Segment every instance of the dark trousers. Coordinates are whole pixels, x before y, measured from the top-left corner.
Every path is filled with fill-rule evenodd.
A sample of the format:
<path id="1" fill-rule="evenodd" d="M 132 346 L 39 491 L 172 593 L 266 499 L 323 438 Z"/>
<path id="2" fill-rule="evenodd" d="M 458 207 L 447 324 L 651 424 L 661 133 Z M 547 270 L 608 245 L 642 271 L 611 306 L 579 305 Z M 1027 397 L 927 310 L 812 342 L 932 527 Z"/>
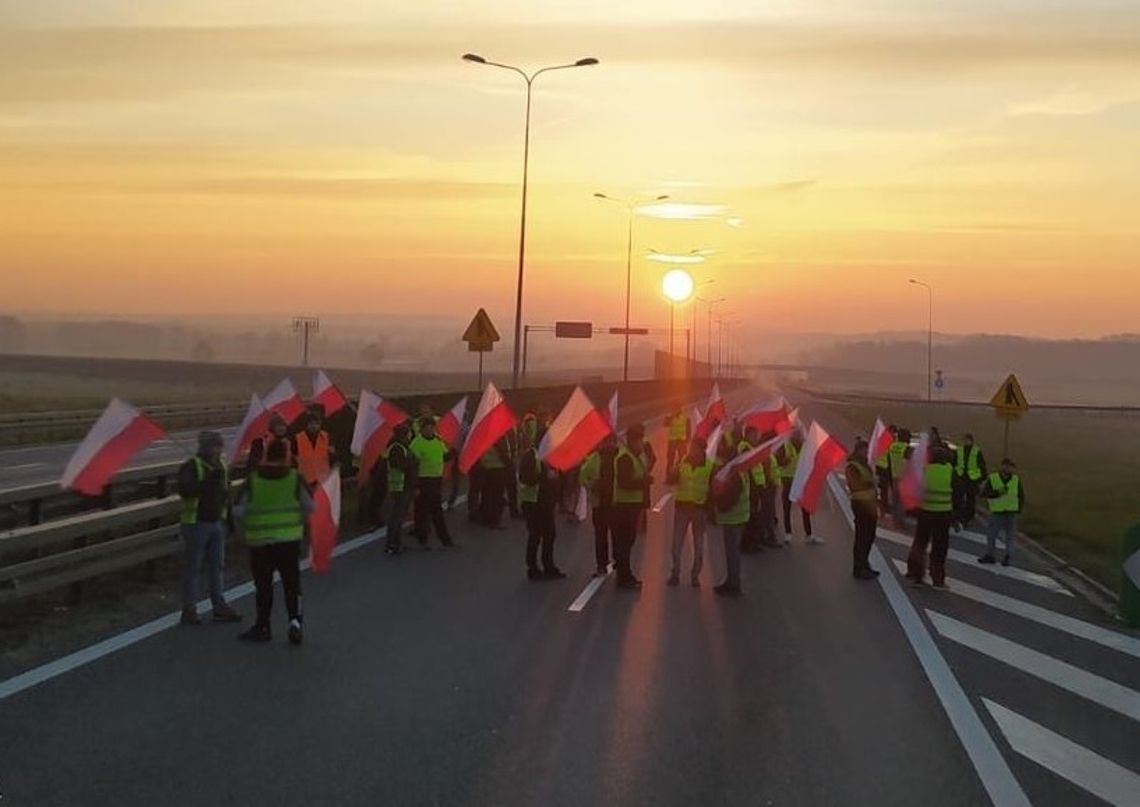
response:
<path id="1" fill-rule="evenodd" d="M 750 492 L 750 518 L 742 531 L 740 551 L 749 552 L 757 551 L 760 546 L 763 527 L 763 517 L 760 505 L 761 489 L 752 485 Z"/>
<path id="2" fill-rule="evenodd" d="M 433 528 L 441 543 L 446 546 L 452 543 L 442 508 L 442 479 L 438 477 L 420 477 L 417 486 L 417 493 L 414 505 L 414 531 L 420 545 L 426 545 L 429 531 L 429 524 Z"/>
<path id="3" fill-rule="evenodd" d="M 949 531 L 953 515 L 948 512 L 929 512 L 921 509 L 918 514 L 915 536 L 907 561 L 907 577 L 916 580 L 921 579 L 925 571 L 927 547 L 930 546 L 930 575 L 933 582 L 940 585 L 945 582 L 945 563 L 949 547 Z"/>
<path id="4" fill-rule="evenodd" d="M 516 518 L 521 514 L 518 497 L 518 485 L 516 472 L 513 467 L 508 467 L 505 471 L 504 481 L 507 499 L 509 513 L 512 518 Z"/>
<path id="5" fill-rule="evenodd" d="M 877 513 L 873 502 L 868 506 L 853 501 L 854 524 L 855 532 L 853 551 L 853 572 L 870 571 L 869 554 L 875 540 L 877 528 Z"/>
<path id="6" fill-rule="evenodd" d="M 775 539 L 777 519 L 776 508 L 776 490 L 774 485 L 769 485 L 760 490 L 760 537 L 761 543 L 771 545 L 776 543 Z"/>
<path id="7" fill-rule="evenodd" d="M 596 566 L 598 570 L 606 570 L 611 560 L 611 536 L 613 532 L 613 522 L 612 507 L 597 506 L 593 508 L 592 513 L 595 541 L 595 552 Z"/>
<path id="8" fill-rule="evenodd" d="M 967 477 L 955 477 L 953 490 L 954 496 L 954 505 L 955 519 L 963 526 L 968 526 L 976 513 L 976 500 L 979 483 L 971 480 Z"/>
<path id="9" fill-rule="evenodd" d="M 625 582 L 630 580 L 634 577 L 631 567 L 631 555 L 633 546 L 637 537 L 639 520 L 643 511 L 642 504 L 614 504 L 611 511 L 612 519 L 613 543 L 614 562 L 616 567 L 618 582 Z"/>
<path id="10" fill-rule="evenodd" d="M 401 535 L 404 521 L 407 515 L 412 496 L 412 490 L 407 489 L 403 491 L 390 493 L 390 505 L 386 523 L 386 547 L 393 550 L 399 550 L 402 546 Z"/>
<path id="11" fill-rule="evenodd" d="M 541 545 L 541 569 L 549 571 L 555 568 L 553 552 L 556 533 L 555 502 L 522 502 L 522 508 L 527 528 L 526 565 L 529 570 L 537 570 L 539 549 Z"/>
<path id="12" fill-rule="evenodd" d="M 273 575 L 275 571 L 279 573 L 282 581 L 287 611 L 290 619 L 300 618 L 300 571 L 299 566 L 301 541 L 291 541 L 250 546 L 250 567 L 255 585 L 256 599 L 257 625 L 268 627 L 270 623 L 273 600 Z"/>
<path id="13" fill-rule="evenodd" d="M 792 503 L 790 499 L 790 490 L 792 479 L 784 479 L 781 485 L 781 497 L 783 509 L 783 522 L 786 534 L 791 534 L 792 530 L 791 514 L 792 510 Z M 812 536 L 812 527 L 810 513 L 801 508 L 802 519 L 806 536 Z"/>
<path id="14" fill-rule="evenodd" d="M 481 499 L 485 476 L 485 471 L 480 465 L 476 464 L 470 470 L 468 474 L 468 486 L 467 513 L 470 520 L 474 521 L 481 517 Z"/>
<path id="15" fill-rule="evenodd" d="M 891 479 L 890 470 L 883 468 L 876 468 L 876 472 L 879 494 L 879 501 L 884 513 L 890 511 L 890 501 L 892 484 Z"/>
<path id="16" fill-rule="evenodd" d="M 492 527 L 497 527 L 501 524 L 507 473 L 507 468 L 484 468 L 482 474 L 482 484 L 479 514 L 479 519 L 482 524 Z"/>

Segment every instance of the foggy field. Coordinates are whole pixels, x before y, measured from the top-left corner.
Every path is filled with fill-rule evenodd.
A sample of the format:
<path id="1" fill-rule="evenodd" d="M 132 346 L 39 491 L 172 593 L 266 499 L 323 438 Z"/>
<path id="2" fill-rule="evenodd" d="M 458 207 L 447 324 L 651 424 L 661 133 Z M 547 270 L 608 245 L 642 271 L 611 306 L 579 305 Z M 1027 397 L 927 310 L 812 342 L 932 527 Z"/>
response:
<path id="1" fill-rule="evenodd" d="M 1140 413 L 1032 410 L 1020 421 L 1011 425 L 1009 450 L 1026 485 L 1027 505 L 1019 526 L 1023 532 L 1112 589 L 1118 590 L 1120 575 L 1119 545 L 1124 530 L 1140 520 L 1140 503 L 1135 494 L 1140 488 L 1140 465 L 1137 461 L 1137 447 L 1140 443 Z M 935 425 L 946 438 L 958 440 L 965 431 L 973 432 L 991 468 L 1001 460 L 1003 423 L 988 409 L 924 403 L 839 403 L 828 399 L 820 408 L 836 413 L 835 424 L 823 423 L 838 431 L 844 421 L 864 434 L 869 434 L 876 416 L 916 431 Z M 839 431 L 836 436 L 849 446 L 852 435 Z"/>

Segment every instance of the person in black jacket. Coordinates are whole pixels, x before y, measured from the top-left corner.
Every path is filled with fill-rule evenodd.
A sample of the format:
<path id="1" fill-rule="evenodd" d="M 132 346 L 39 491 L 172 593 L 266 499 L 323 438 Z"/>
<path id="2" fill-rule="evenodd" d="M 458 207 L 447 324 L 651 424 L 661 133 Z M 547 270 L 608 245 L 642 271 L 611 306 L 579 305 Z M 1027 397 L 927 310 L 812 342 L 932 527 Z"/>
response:
<path id="1" fill-rule="evenodd" d="M 524 435 L 523 443 L 526 448 L 520 459 L 519 478 L 521 486 L 520 500 L 527 526 L 526 563 L 528 580 L 564 579 L 567 575 L 555 565 L 553 551 L 556 534 L 556 512 L 561 490 L 560 474 L 538 458 L 536 446 L 541 440 L 543 432 L 541 426 L 534 443 L 530 443 L 529 437 Z M 537 561 L 541 545 L 541 568 Z"/>
<path id="2" fill-rule="evenodd" d="M 202 567 L 206 567 L 214 622 L 236 622 L 242 619 L 225 601 L 223 591 L 224 554 L 230 501 L 227 469 L 222 458 L 223 438 L 217 431 L 202 431 L 198 437 L 198 452 L 180 467 L 178 475 L 178 491 L 182 500 L 181 531 L 185 547 L 181 589 L 182 601 L 181 625 L 198 625 L 197 604 L 199 593 L 198 585 Z"/>

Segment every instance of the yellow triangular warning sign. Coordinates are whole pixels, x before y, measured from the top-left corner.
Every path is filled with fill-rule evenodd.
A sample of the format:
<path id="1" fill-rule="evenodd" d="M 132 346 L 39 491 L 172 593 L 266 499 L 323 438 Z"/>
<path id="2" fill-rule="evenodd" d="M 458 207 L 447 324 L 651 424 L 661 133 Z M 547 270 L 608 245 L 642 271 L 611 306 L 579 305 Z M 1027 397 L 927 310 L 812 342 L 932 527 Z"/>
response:
<path id="1" fill-rule="evenodd" d="M 462 340 L 468 343 L 484 345 L 489 345 L 502 339 L 485 310 L 480 308 L 467 328 L 463 335 Z"/>
<path id="2" fill-rule="evenodd" d="M 1010 374 L 1002 384 L 989 402 L 999 415 L 1016 416 L 1023 414 L 1029 410 L 1029 405 L 1019 382 L 1014 374 Z"/>

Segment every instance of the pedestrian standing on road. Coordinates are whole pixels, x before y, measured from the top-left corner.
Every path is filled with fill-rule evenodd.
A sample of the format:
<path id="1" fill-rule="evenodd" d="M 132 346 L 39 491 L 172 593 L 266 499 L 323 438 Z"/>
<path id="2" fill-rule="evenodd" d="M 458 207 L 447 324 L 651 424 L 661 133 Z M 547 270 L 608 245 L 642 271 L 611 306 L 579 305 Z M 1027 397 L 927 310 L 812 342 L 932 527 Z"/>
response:
<path id="1" fill-rule="evenodd" d="M 929 564 L 931 580 L 936 588 L 945 588 L 945 562 L 949 547 L 949 532 L 953 516 L 952 509 L 952 494 L 954 463 L 954 455 L 942 444 L 934 444 L 931 448 L 931 457 L 925 469 L 925 483 L 922 506 L 919 510 L 914 539 L 907 561 L 907 578 L 915 585 L 923 585 L 929 544 Z"/>
<path id="2" fill-rule="evenodd" d="M 445 549 L 454 546 L 442 509 L 442 485 L 445 464 L 455 457 L 455 451 L 448 448 L 436 432 L 436 421 L 434 416 L 426 416 L 419 421 L 420 433 L 413 438 L 408 448 L 416 458 L 418 466 L 417 488 L 414 504 L 414 531 L 420 547 L 426 550 L 430 526 Z"/>
<path id="3" fill-rule="evenodd" d="M 690 582 L 693 587 L 700 587 L 699 577 L 703 566 L 704 542 L 710 483 L 715 461 L 706 455 L 705 441 L 697 439 L 690 441 L 688 454 L 681 459 L 673 473 L 672 481 L 677 485 L 674 501 L 674 508 L 672 540 L 672 571 L 666 583 L 671 586 L 679 585 L 681 563 L 686 536 L 691 531 L 693 538 L 693 561 L 691 569 Z"/>
<path id="4" fill-rule="evenodd" d="M 989 518 L 987 533 L 987 551 L 978 561 L 984 564 L 993 564 L 995 560 L 996 540 L 1001 536 L 1005 549 L 1002 565 L 1009 566 L 1017 543 L 1017 521 L 1025 503 L 1025 493 L 1021 478 L 1012 459 L 1003 457 L 999 472 L 990 474 L 983 487 L 981 494 L 988 504 Z"/>
<path id="5" fill-rule="evenodd" d="M 759 539 L 762 546 L 770 548 L 783 548 L 783 543 L 776 538 L 778 519 L 776 501 L 779 494 L 779 466 L 774 453 L 763 466 L 763 474 L 758 497 L 760 530 Z M 761 443 L 776 439 L 777 435 L 774 431 L 769 431 L 760 436 Z M 753 481 L 760 482 L 761 476 L 754 474 Z"/>
<path id="6" fill-rule="evenodd" d="M 198 582 L 205 566 L 214 622 L 237 622 L 242 619 L 225 601 L 223 590 L 223 576 L 226 530 L 230 501 L 228 471 L 222 456 L 224 441 L 220 433 L 213 431 L 203 431 L 198 436 L 198 452 L 180 467 L 178 475 L 178 489 L 182 502 L 180 529 L 185 549 L 182 573 L 182 604 L 181 625 L 199 625 L 200 619 L 197 614 Z"/>
<path id="7" fill-rule="evenodd" d="M 519 438 L 520 431 L 517 427 L 509 431 L 504 438 L 506 442 L 508 461 L 504 481 L 507 498 L 508 513 L 511 519 L 521 519 L 522 515 L 518 499 L 518 466 L 521 453 Z"/>
<path id="8" fill-rule="evenodd" d="M 957 448 L 954 481 L 954 518 L 956 526 L 960 528 L 968 527 L 976 514 L 976 501 L 979 485 L 988 475 L 984 456 L 980 448 L 975 442 L 973 434 L 965 433 L 961 443 Z"/>
<path id="9" fill-rule="evenodd" d="M 412 438 L 410 426 L 406 423 L 401 423 L 395 427 L 392 438 L 381 462 L 387 470 L 387 489 L 389 496 L 389 507 L 386 520 L 386 537 L 385 554 L 398 555 L 403 551 L 402 534 L 403 524 L 407 516 L 415 490 L 418 462 L 408 447 Z"/>
<path id="10" fill-rule="evenodd" d="M 625 442 L 615 454 L 614 468 L 613 523 L 615 564 L 617 568 L 617 586 L 626 589 L 639 589 L 643 583 L 633 574 L 631 566 L 631 554 L 638 532 L 639 521 L 644 515 L 647 505 L 649 487 L 652 481 L 647 456 L 643 424 L 637 423 L 627 428 Z"/>
<path id="11" fill-rule="evenodd" d="M 558 471 L 545 463 L 537 456 L 537 444 L 528 444 L 528 438 L 524 438 L 525 449 L 520 460 L 519 478 L 520 482 L 519 498 L 527 526 L 526 563 L 528 579 L 534 581 L 566 578 L 565 574 L 555 564 L 553 553 L 556 536 L 556 511 L 561 492 L 561 480 Z M 540 441 L 544 431 L 540 428 L 535 437 Z M 541 567 L 538 561 L 541 548 Z"/>
<path id="12" fill-rule="evenodd" d="M 738 596 L 741 592 L 740 569 L 740 546 L 744 529 L 750 519 L 750 477 L 747 472 L 729 473 L 723 480 L 715 475 L 710 487 L 714 498 L 716 520 L 721 529 L 725 555 L 726 573 L 724 580 L 713 588 L 717 595 Z M 723 445 L 718 455 L 720 467 L 730 462 L 737 452 Z"/>
<path id="13" fill-rule="evenodd" d="M 760 463 L 750 468 L 750 517 L 742 535 L 741 552 L 748 554 L 753 554 L 761 550 L 764 531 L 763 516 L 761 510 L 761 494 L 767 483 L 767 476 L 764 464 Z M 760 432 L 753 426 L 748 426 L 745 430 L 745 438 L 738 446 L 737 453 L 742 454 L 761 444 Z"/>
<path id="14" fill-rule="evenodd" d="M 506 439 L 502 438 L 481 456 L 476 466 L 480 468 L 480 500 L 478 522 L 484 526 L 494 529 L 503 529 L 502 514 L 505 502 L 507 474 L 510 459 Z"/>
<path id="15" fill-rule="evenodd" d="M 872 569 L 869 563 L 869 555 L 876 536 L 878 513 L 875 488 L 875 479 L 870 468 L 867 464 L 868 444 L 864 438 L 858 438 L 855 442 L 854 447 L 846 462 L 845 475 L 854 517 L 853 576 L 858 579 L 870 580 L 878 577 L 879 573 Z"/>
<path id="16" fill-rule="evenodd" d="M 580 481 L 588 493 L 594 530 L 596 571 L 595 576 L 603 577 L 608 573 L 611 561 L 611 540 L 613 533 L 614 464 L 618 447 L 617 436 L 611 433 L 604 438 L 596 450 L 587 457 L 580 470 Z"/>
<path id="17" fill-rule="evenodd" d="M 666 417 L 665 424 L 667 431 L 667 444 L 666 477 L 670 476 L 683 456 L 685 455 L 691 435 L 691 425 L 688 417 L 681 408 L 677 408 L 672 414 Z"/>
<path id="18" fill-rule="evenodd" d="M 898 487 L 899 483 L 905 475 L 910 452 L 911 432 L 905 428 L 899 428 L 893 441 L 890 446 L 888 451 L 891 480 L 891 513 L 896 527 L 901 527 L 903 523 L 903 506 Z"/>
<path id="19" fill-rule="evenodd" d="M 789 544 L 792 539 L 792 502 L 790 496 L 791 488 L 796 472 L 803 443 L 803 437 L 797 432 L 774 452 L 779 466 L 778 471 L 781 483 L 781 496 L 783 512 L 784 536 L 783 544 Z M 824 542 L 813 535 L 811 517 L 810 513 L 805 508 L 799 508 L 807 544 L 820 544 Z"/>
<path id="20" fill-rule="evenodd" d="M 247 468 L 250 473 L 257 468 L 265 455 L 269 445 L 279 441 L 285 443 L 287 454 L 287 464 L 294 465 L 296 460 L 296 448 L 293 437 L 289 435 L 289 424 L 281 414 L 274 412 L 270 417 L 267 434 L 252 441 L 247 462 Z"/>
<path id="21" fill-rule="evenodd" d="M 239 635 L 240 640 L 248 642 L 267 642 L 271 640 L 270 628 L 273 597 L 273 576 L 275 571 L 281 576 L 289 622 L 288 637 L 291 644 L 300 644 L 302 640 L 302 623 L 300 579 L 300 548 L 307 529 L 306 517 L 313 509 L 313 502 L 307 487 L 297 470 L 290 465 L 286 445 L 281 441 L 275 441 L 268 446 L 262 462 L 250 476 L 234 507 L 235 517 L 242 526 L 245 540 L 250 549 L 250 566 L 256 590 L 257 621 L 249 630 Z"/>
<path id="22" fill-rule="evenodd" d="M 883 513 L 889 512 L 890 508 L 891 478 L 889 449 L 876 460 L 875 474 L 878 482 L 880 507 Z M 897 427 L 891 423 L 887 428 L 888 433 L 892 436 L 892 445 L 897 433 Z"/>
<path id="23" fill-rule="evenodd" d="M 310 412 L 306 417 L 304 429 L 295 437 L 297 452 L 297 464 L 302 477 L 310 487 L 320 484 L 336 464 L 335 450 L 331 444 L 328 432 L 323 429 L 322 416 L 316 412 Z"/>

